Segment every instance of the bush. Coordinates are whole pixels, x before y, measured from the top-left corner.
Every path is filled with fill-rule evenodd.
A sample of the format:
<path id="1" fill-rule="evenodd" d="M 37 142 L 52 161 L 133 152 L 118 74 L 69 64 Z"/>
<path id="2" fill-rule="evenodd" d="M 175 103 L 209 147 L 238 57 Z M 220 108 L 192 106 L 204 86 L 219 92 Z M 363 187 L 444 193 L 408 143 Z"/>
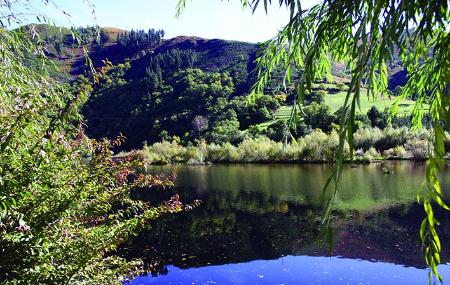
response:
<path id="1" fill-rule="evenodd" d="M 165 164 L 173 162 L 183 162 L 186 150 L 183 146 L 180 145 L 175 141 L 170 142 L 164 141 L 159 143 L 156 143 L 147 150 L 148 151 L 147 158 L 149 163 L 154 164 Z"/>
<path id="2" fill-rule="evenodd" d="M 353 136 L 354 136 L 354 145 L 355 149 L 362 149 L 366 151 L 371 147 L 373 147 L 377 141 L 381 138 L 382 134 L 381 130 L 377 128 L 361 128 L 356 131 Z"/>
<path id="3" fill-rule="evenodd" d="M 396 146 L 393 150 L 394 151 L 394 155 L 395 157 L 404 159 L 408 157 L 408 154 L 404 147 L 400 146 Z"/>
<path id="4" fill-rule="evenodd" d="M 383 152 L 383 156 L 386 158 L 396 158 L 405 159 L 409 157 L 409 155 L 405 148 L 401 146 L 397 146 L 384 151 Z"/>
<path id="5" fill-rule="evenodd" d="M 450 134 L 447 132 L 445 132 L 445 138 L 444 143 L 445 151 L 448 153 L 450 153 Z"/>
<path id="6" fill-rule="evenodd" d="M 205 160 L 205 156 L 204 154 L 199 147 L 190 146 L 185 149 L 183 160 L 189 162 L 188 164 L 196 164 L 203 163 Z"/>
<path id="7" fill-rule="evenodd" d="M 286 102 L 287 96 L 285 93 L 281 92 L 280 93 L 274 96 L 274 100 L 275 98 L 280 104 L 284 104 Z"/>
<path id="8" fill-rule="evenodd" d="M 381 154 L 374 148 L 372 146 L 369 150 L 364 153 L 363 159 L 367 161 L 372 161 L 381 157 Z"/>
<path id="9" fill-rule="evenodd" d="M 234 146 L 229 143 L 226 143 L 221 145 L 213 144 L 208 145 L 207 150 L 207 157 L 208 161 L 215 162 L 236 162 L 240 161 L 241 158 L 235 146 Z"/>
<path id="10" fill-rule="evenodd" d="M 270 125 L 265 132 L 265 135 L 272 140 L 277 141 L 281 141 L 284 139 L 285 133 L 287 129 L 287 122 L 284 120 L 278 120 L 276 121 Z"/>
<path id="11" fill-rule="evenodd" d="M 406 150 L 413 159 L 417 161 L 423 161 L 427 159 L 428 158 L 429 150 L 429 142 L 426 140 L 414 139 L 405 144 L 405 148 Z"/>
<path id="12" fill-rule="evenodd" d="M 384 129 L 387 125 L 387 116 L 384 112 L 380 112 L 376 106 L 372 106 L 367 113 L 367 115 L 370 121 L 371 121 L 371 125 L 372 127 L 376 127 L 382 129 Z"/>
<path id="13" fill-rule="evenodd" d="M 329 136 L 320 130 L 316 130 L 311 133 L 299 141 L 302 147 L 302 155 L 301 159 L 309 161 L 333 161 L 337 158 L 339 142 L 339 138 L 338 134 L 334 130 Z M 347 143 L 344 148 L 344 157 L 349 158 L 349 147 Z"/>
<path id="14" fill-rule="evenodd" d="M 305 118 L 304 120 L 305 124 L 311 126 L 312 129 L 320 129 L 326 132 L 331 131 L 332 122 L 335 121 L 335 115 L 331 114 L 331 110 L 329 106 L 324 104 L 318 104 L 314 102 L 304 108 L 305 114 Z"/>
<path id="15" fill-rule="evenodd" d="M 254 139 L 248 139 L 239 144 L 237 148 L 240 157 L 242 161 L 247 162 L 261 162 L 270 161 L 279 157 L 282 150 L 282 143 L 278 143 L 271 140 L 266 137 L 259 137 Z"/>
<path id="16" fill-rule="evenodd" d="M 177 141 L 156 143 L 152 146 L 144 146 L 143 150 L 138 153 L 139 158 L 147 163 L 158 164 L 177 162 L 186 162 L 190 164 L 196 164 L 209 162 L 261 162 L 284 161 L 314 161 L 331 162 L 337 159 L 339 144 L 339 136 L 336 130 L 332 130 L 329 135 L 317 128 L 304 137 L 299 139 L 298 142 L 285 145 L 283 143 L 274 141 L 267 137 L 259 135 L 254 138 L 248 137 L 236 146 L 229 143 L 207 145 L 205 141 L 200 141 L 197 146 L 182 147 Z M 425 146 L 430 133 L 426 130 L 412 131 L 405 128 L 397 129 L 388 128 L 382 131 L 377 128 L 361 128 L 354 133 L 354 143 L 356 160 L 370 161 L 381 157 L 379 149 L 383 151 L 383 156 L 387 158 L 400 158 L 404 159 L 412 157 L 417 160 L 422 160 L 426 158 L 426 150 Z M 349 160 L 349 146 L 345 142 L 344 149 L 344 158 Z M 402 144 L 406 139 L 410 143 Z"/>
<path id="17" fill-rule="evenodd" d="M 321 104 L 325 102 L 325 96 L 328 94 L 327 91 L 323 90 L 319 90 L 307 96 L 307 98 L 310 103 L 314 102 L 318 104 Z"/>
<path id="18" fill-rule="evenodd" d="M 326 85 L 324 83 L 320 83 L 322 84 L 319 84 L 317 88 L 320 90 L 327 90 L 328 89 Z"/>
<path id="19" fill-rule="evenodd" d="M 398 129 L 388 128 L 384 129 L 381 136 L 379 138 L 374 144 L 375 148 L 380 151 L 383 151 L 387 149 L 393 148 L 397 146 L 401 146 L 407 142 L 410 137 L 410 131 L 405 127 L 403 127 Z"/>
<path id="20" fill-rule="evenodd" d="M 0 40 L 0 61 L 2 65 L 0 69 L 0 132 L 1 136 L 0 159 L 0 284 L 121 284 L 126 277 L 131 277 L 144 269 L 143 261 L 138 259 L 128 260 L 116 252 L 117 248 L 148 225 L 149 220 L 185 209 L 176 195 L 167 204 L 155 199 L 154 203 L 133 199 L 133 194 L 145 187 L 174 185 L 171 178 L 157 177 L 136 173 L 136 167 L 140 165 L 133 155 L 118 158 L 111 155 L 124 141 L 122 136 L 112 142 L 107 140 L 89 140 L 82 127 L 77 127 L 82 96 L 86 94 L 87 88 L 71 94 L 65 85 L 47 76 L 46 66 L 52 64 L 43 58 L 39 72 L 29 65 L 29 55 L 37 56 L 45 52 L 17 30 L 2 29 Z"/>
<path id="21" fill-rule="evenodd" d="M 343 83 L 338 83 L 337 85 L 336 83 L 336 88 L 341 91 L 343 91 L 347 90 L 347 88 L 345 84 Z"/>

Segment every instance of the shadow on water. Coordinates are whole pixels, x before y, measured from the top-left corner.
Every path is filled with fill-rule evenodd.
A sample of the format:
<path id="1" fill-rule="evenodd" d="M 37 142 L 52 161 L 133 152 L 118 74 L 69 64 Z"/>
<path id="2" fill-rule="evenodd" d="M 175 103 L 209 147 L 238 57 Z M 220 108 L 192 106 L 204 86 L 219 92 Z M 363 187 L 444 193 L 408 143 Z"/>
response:
<path id="1" fill-rule="evenodd" d="M 202 284 L 207 284 L 208 275 L 215 275 L 236 265 L 235 271 L 247 275 L 255 270 L 254 279 L 235 283 L 271 284 L 262 282 L 259 278 L 277 270 L 283 260 L 302 260 L 302 269 L 310 266 L 309 259 L 320 267 L 330 263 L 331 270 L 343 262 L 353 261 L 388 264 L 419 269 L 425 268 L 417 229 L 424 215 L 422 208 L 415 202 L 417 189 L 423 178 L 424 165 L 407 162 L 389 162 L 384 164 L 361 165 L 356 168 L 345 167 L 342 177 L 339 198 L 333 217 L 334 237 L 332 253 L 328 251 L 321 239 L 320 231 L 322 212 L 320 199 L 323 186 L 332 169 L 333 165 L 224 165 L 202 166 L 175 166 L 153 167 L 150 171 L 155 173 L 174 172 L 178 175 L 175 190 L 186 201 L 201 199 L 204 204 L 190 212 L 167 216 L 151 223 L 151 228 L 137 236 L 124 250 L 124 255 L 130 258 L 139 257 L 143 259 L 149 275 L 135 280 L 132 284 L 151 284 L 165 274 L 178 284 L 191 284 L 193 279 Z M 440 220 L 443 249 L 442 258 L 443 263 L 450 261 L 450 214 L 437 210 L 437 216 Z M 284 266 L 272 281 L 299 284 L 315 284 L 292 279 L 285 271 L 295 269 Z M 356 263 L 351 268 L 362 266 L 360 274 L 379 275 L 372 270 L 364 269 L 364 263 Z M 450 189 L 450 179 L 444 175 L 442 189 Z M 389 167 L 395 174 L 387 175 L 382 173 L 383 167 Z M 139 199 L 150 199 L 154 193 L 148 191 Z M 225 284 L 232 281 L 219 278 L 219 283 Z M 316 259 L 330 255 L 334 258 Z M 237 277 L 230 272 L 227 278 Z M 319 269 L 311 268 L 311 275 Z M 408 272 L 407 276 L 411 278 L 415 275 Z M 320 274 L 316 278 L 321 278 L 326 275 Z M 345 278 L 337 274 L 336 278 Z M 421 272 L 426 279 L 426 272 Z"/>

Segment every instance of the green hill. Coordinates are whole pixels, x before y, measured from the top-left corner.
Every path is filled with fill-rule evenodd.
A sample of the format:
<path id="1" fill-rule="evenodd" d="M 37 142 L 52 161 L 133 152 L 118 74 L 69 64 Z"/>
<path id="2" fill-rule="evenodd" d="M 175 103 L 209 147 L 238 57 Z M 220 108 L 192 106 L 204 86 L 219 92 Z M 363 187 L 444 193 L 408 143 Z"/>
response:
<path id="1" fill-rule="evenodd" d="M 87 133 L 93 138 L 114 137 L 122 133 L 128 138 L 123 147 L 127 149 L 141 147 L 144 141 L 151 143 L 165 139 L 170 140 L 175 136 L 186 142 L 201 139 L 219 143 L 227 141 L 235 142 L 241 140 L 243 135 L 262 133 L 275 139 L 279 138 L 283 124 L 274 124 L 289 118 L 295 90 L 288 86 L 287 93 L 282 95 L 276 88 L 281 83 L 281 73 L 275 74 L 265 93 L 254 105 L 248 104 L 245 98 L 256 81 L 255 62 L 259 45 L 252 43 L 181 36 L 164 40 L 164 30 L 128 31 L 112 28 L 77 27 L 74 31 L 88 51 L 94 67 L 103 69 L 100 81 L 94 84 L 88 69 L 83 49 L 74 38 L 68 29 L 42 25 L 33 26 L 45 44 L 50 58 L 54 59 L 59 67 L 61 80 L 72 81 L 73 89 L 86 88 L 92 91 L 82 111 L 88 126 Z M 313 84 L 313 93 L 325 88 L 328 93 L 324 98 L 330 113 L 335 112 L 344 101 L 345 94 L 338 86 L 348 82 L 342 64 L 333 64 L 333 82 Z M 383 111 L 393 100 L 384 96 L 375 102 L 361 100 L 361 113 L 365 114 L 372 105 Z M 393 63 L 390 72 L 390 86 L 393 90 L 404 82 L 403 70 Z M 404 101 L 401 107 L 403 113 L 408 114 L 414 101 Z"/>

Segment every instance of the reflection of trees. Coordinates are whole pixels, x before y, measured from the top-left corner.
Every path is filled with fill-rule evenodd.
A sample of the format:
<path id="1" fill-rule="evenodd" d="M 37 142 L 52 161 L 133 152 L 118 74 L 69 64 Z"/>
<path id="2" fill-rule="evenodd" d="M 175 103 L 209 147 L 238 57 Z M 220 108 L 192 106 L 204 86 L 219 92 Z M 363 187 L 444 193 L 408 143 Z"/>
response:
<path id="1" fill-rule="evenodd" d="M 303 204 L 320 206 L 322 189 L 334 166 L 323 164 L 306 164 L 298 165 L 294 164 L 280 165 L 239 165 L 187 166 L 179 166 L 155 168 L 155 172 L 166 171 L 175 171 L 178 175 L 177 184 L 190 190 L 186 196 L 188 198 L 202 196 L 206 193 L 217 192 L 219 196 L 229 192 L 228 197 L 236 200 L 244 193 L 265 193 L 266 197 L 270 197 L 278 201 L 286 201 Z M 417 188 L 423 178 L 423 165 L 409 162 L 394 162 L 380 164 L 362 165 L 356 168 L 350 168 L 350 165 L 345 165 L 340 184 L 340 198 L 343 203 L 336 205 L 343 210 L 368 210 L 372 208 L 378 210 L 388 205 L 397 205 L 410 203 L 415 200 Z M 385 166 L 394 171 L 394 175 L 382 175 L 382 169 Z M 449 184 L 450 180 L 443 182 L 443 190 Z"/>
<path id="2" fill-rule="evenodd" d="M 333 254 L 351 258 L 356 258 L 381 261 L 423 268 L 425 267 L 418 235 L 418 228 L 424 215 L 423 210 L 418 204 L 412 204 L 407 206 L 396 207 L 370 214 L 363 221 L 348 223 L 339 233 L 339 240 L 335 246 Z M 443 252 L 441 257 L 443 262 L 450 260 L 450 215 L 443 211 L 437 213 L 437 217 L 441 217 L 441 224 L 440 228 L 442 238 Z"/>
<path id="3" fill-rule="evenodd" d="M 320 201 L 322 182 L 329 176 L 331 165 L 284 165 L 278 166 L 256 165 L 228 165 L 195 167 L 177 166 L 173 169 L 178 175 L 176 190 L 186 202 L 196 197 L 204 201 L 202 206 L 189 213 L 166 217 L 154 222 L 150 230 L 139 235 L 124 252 L 128 257 L 139 256 L 145 260 L 148 271 L 165 274 L 167 265 L 172 264 L 182 268 L 241 262 L 259 259 L 274 259 L 286 255 L 308 255 L 323 256 L 328 254 L 327 249 L 318 241 L 321 218 Z M 421 208 L 411 202 L 415 198 L 416 188 L 422 178 L 417 174 L 422 172 L 421 167 L 411 163 L 391 163 L 394 175 L 380 175 L 382 165 L 361 166 L 355 169 L 347 169 L 342 173 L 341 201 L 335 214 L 335 242 L 333 255 L 351 258 L 382 261 L 417 267 L 423 267 L 418 231 L 423 214 Z M 442 237 L 450 238 L 449 213 L 438 213 L 442 224 L 439 229 L 443 231 Z M 443 239 L 442 261 L 450 260 L 450 241 Z M 155 192 L 150 191 L 144 199 L 156 198 Z M 448 185 L 448 181 L 444 181 L 443 186 Z"/>
<path id="4" fill-rule="evenodd" d="M 290 211 L 285 214 L 274 212 L 263 214 L 257 214 L 239 211 L 232 212 L 224 211 L 213 214 L 203 209 L 197 209 L 190 213 L 174 217 L 169 216 L 153 223 L 150 230 L 138 236 L 128 248 L 126 255 L 130 257 L 138 256 L 144 259 L 148 268 L 155 270 L 165 270 L 163 265 L 172 264 L 182 268 L 197 267 L 213 264 L 223 264 L 247 261 L 258 259 L 274 259 L 284 255 L 295 254 L 301 243 L 314 243 L 319 233 L 320 219 L 315 218 L 313 212 L 303 207 L 297 207 L 289 205 Z M 159 268 L 153 264 L 160 264 Z"/>
<path id="5" fill-rule="evenodd" d="M 159 274 L 166 272 L 166 265 L 172 264 L 181 268 L 198 267 L 243 262 L 260 259 L 275 259 L 287 255 L 302 255 L 325 256 L 329 254 L 323 243 L 319 241 L 320 213 L 317 209 L 291 204 L 280 205 L 289 209 L 288 213 L 279 213 L 279 207 L 264 213 L 232 209 L 223 210 L 199 208 L 190 213 L 183 214 L 175 217 L 169 216 L 153 223 L 150 230 L 138 236 L 128 248 L 127 257 L 138 256 L 145 260 L 148 269 Z M 417 235 L 417 223 L 421 218 L 420 207 L 395 207 L 388 210 L 366 214 L 358 220 L 359 213 L 336 213 L 335 243 L 332 255 L 350 258 L 388 262 L 410 266 L 423 267 L 420 244 Z M 447 213 L 441 228 L 446 228 L 445 236 L 450 237 L 450 221 Z M 445 251 L 450 248 L 450 241 L 443 241 Z M 444 260 L 449 260 L 449 251 L 442 254 Z"/>

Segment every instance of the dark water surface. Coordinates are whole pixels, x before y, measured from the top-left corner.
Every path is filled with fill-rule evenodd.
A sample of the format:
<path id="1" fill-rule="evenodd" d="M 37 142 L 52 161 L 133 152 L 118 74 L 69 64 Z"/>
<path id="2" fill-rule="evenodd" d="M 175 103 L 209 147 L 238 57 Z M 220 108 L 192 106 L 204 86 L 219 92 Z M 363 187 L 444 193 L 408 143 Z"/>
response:
<path id="1" fill-rule="evenodd" d="M 183 201 L 202 200 L 202 205 L 191 212 L 168 216 L 152 223 L 152 228 L 136 237 L 127 247 L 127 256 L 144 258 L 149 274 L 129 282 L 133 285 L 140 284 L 428 284 L 428 271 L 424 265 L 418 231 L 424 212 L 416 202 L 417 189 L 423 179 L 425 165 L 409 162 L 387 162 L 383 164 L 361 165 L 355 168 L 346 165 L 343 171 L 338 202 L 333 217 L 334 239 L 331 255 L 321 238 L 320 225 L 322 216 L 321 201 L 322 188 L 333 169 L 332 165 L 315 164 L 303 165 L 284 164 L 260 165 L 164 166 L 151 168 L 150 173 L 168 173 L 173 172 L 177 174 L 176 187 L 173 191 L 179 193 Z M 443 248 L 442 259 L 444 264 L 450 263 L 450 214 L 436 209 L 437 218 L 441 221 L 440 230 Z M 442 174 L 444 195 L 450 198 L 450 170 L 448 166 Z M 440 265 L 440 274 L 450 283 L 450 265 Z M 393 170 L 394 174 L 383 174 L 383 166 Z M 144 199 L 149 199 L 156 194 L 150 191 Z"/>

